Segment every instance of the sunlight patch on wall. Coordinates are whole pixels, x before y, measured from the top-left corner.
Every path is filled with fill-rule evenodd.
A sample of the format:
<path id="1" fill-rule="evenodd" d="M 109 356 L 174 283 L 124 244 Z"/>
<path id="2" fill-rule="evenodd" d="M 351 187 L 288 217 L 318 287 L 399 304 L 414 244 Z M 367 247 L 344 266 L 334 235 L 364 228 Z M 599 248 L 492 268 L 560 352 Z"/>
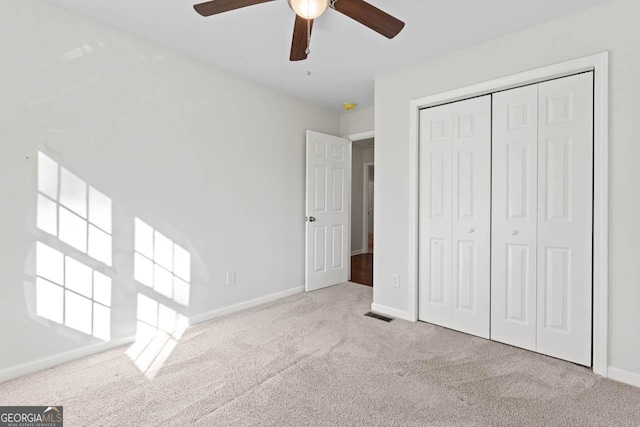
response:
<path id="1" fill-rule="evenodd" d="M 141 293 L 137 296 L 137 324 L 136 343 L 126 352 L 141 372 L 150 380 L 155 377 L 169 357 L 188 325 L 188 318 L 178 311 L 189 306 L 190 298 L 191 260 L 190 253 L 167 237 L 155 230 L 139 218 L 135 218 L 134 231 L 134 279 L 157 294 L 157 300 Z M 159 303 L 164 298 L 167 304 Z M 175 305 L 174 309 L 166 304 Z"/>
<path id="2" fill-rule="evenodd" d="M 75 175 L 44 154 L 39 151 L 38 156 L 38 172 L 37 227 L 47 233 L 56 237 L 61 241 L 111 267 L 112 262 L 112 202 L 110 198 L 87 184 Z"/>
<path id="3" fill-rule="evenodd" d="M 136 217 L 135 227 L 134 278 L 139 282 L 166 297 L 185 307 L 189 305 L 190 291 L 190 253 L 176 244 L 141 220 Z"/>
<path id="4" fill-rule="evenodd" d="M 167 360 L 188 326 L 188 318 L 172 309 L 143 294 L 138 294 L 137 301 L 137 323 L 136 342 L 128 349 L 127 354 L 138 368 L 148 379 L 153 379 Z"/>
<path id="5" fill-rule="evenodd" d="M 56 250 L 40 242 L 36 242 L 36 312 L 38 316 L 106 341 L 110 341 L 111 307 L 111 279 L 107 276 Z"/>
<path id="6" fill-rule="evenodd" d="M 36 315 L 107 342 L 111 337 L 111 278 L 66 254 L 67 248 L 64 243 L 108 266 L 112 265 L 112 203 L 110 198 L 87 184 L 75 175 L 41 152 L 38 152 L 38 185 L 36 225 L 41 230 L 57 238 L 52 243 L 56 249 L 41 242 L 36 242 Z"/>

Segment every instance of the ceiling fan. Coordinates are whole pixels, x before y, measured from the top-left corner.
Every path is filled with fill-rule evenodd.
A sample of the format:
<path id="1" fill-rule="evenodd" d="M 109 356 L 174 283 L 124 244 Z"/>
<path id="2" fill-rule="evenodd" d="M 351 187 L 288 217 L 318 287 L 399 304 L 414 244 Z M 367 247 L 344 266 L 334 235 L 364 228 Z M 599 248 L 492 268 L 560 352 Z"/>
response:
<path id="1" fill-rule="evenodd" d="M 390 39 L 396 36 L 406 24 L 363 0 L 288 0 L 289 5 L 296 14 L 290 57 L 290 61 L 298 61 L 306 59 L 310 53 L 309 46 L 313 21 L 329 8 L 333 9 L 351 18 Z M 241 8 L 268 2 L 276 0 L 213 0 L 198 4 L 193 7 L 199 14 L 205 17 Z"/>

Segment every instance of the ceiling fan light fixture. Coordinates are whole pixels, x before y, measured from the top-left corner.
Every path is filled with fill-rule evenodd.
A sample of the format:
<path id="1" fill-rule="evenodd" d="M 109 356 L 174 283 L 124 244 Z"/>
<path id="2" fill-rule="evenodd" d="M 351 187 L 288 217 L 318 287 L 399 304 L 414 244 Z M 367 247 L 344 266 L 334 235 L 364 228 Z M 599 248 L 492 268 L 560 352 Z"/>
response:
<path id="1" fill-rule="evenodd" d="M 288 0 L 288 3 L 291 9 L 299 16 L 305 19 L 316 19 L 325 12 L 329 5 L 329 0 Z"/>

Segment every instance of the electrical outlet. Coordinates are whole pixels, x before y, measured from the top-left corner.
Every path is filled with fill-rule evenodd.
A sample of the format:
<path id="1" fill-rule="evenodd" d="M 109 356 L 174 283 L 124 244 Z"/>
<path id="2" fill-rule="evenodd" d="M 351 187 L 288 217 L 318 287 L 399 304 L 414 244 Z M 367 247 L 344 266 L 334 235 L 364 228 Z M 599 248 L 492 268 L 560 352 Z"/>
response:
<path id="1" fill-rule="evenodd" d="M 400 286 L 400 279 L 398 274 L 392 274 L 392 281 L 391 286 L 397 288 Z"/>
<path id="2" fill-rule="evenodd" d="M 236 282 L 236 273 L 235 271 L 231 271 L 226 273 L 226 281 L 227 285 L 234 285 Z"/>

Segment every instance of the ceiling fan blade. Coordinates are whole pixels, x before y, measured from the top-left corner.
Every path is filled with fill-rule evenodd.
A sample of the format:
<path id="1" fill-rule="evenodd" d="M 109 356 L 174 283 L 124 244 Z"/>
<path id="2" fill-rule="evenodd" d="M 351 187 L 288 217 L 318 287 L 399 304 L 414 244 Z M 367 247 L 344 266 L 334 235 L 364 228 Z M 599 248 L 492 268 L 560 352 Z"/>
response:
<path id="1" fill-rule="evenodd" d="M 205 17 L 241 8 L 272 1 L 275 0 L 214 0 L 194 5 L 194 9 L 201 15 Z"/>
<path id="2" fill-rule="evenodd" d="M 308 46 L 308 34 L 310 36 L 314 21 L 310 19 L 309 26 L 309 34 L 307 31 L 307 25 L 308 21 L 300 16 L 296 15 L 294 27 L 292 43 L 290 57 L 290 61 L 298 61 L 307 59 L 307 55 L 306 50 Z"/>
<path id="3" fill-rule="evenodd" d="M 390 39 L 396 36 L 404 27 L 405 23 L 392 16 L 370 4 L 362 0 L 337 0 L 334 5 L 334 9 L 343 14 L 351 18 Z"/>

